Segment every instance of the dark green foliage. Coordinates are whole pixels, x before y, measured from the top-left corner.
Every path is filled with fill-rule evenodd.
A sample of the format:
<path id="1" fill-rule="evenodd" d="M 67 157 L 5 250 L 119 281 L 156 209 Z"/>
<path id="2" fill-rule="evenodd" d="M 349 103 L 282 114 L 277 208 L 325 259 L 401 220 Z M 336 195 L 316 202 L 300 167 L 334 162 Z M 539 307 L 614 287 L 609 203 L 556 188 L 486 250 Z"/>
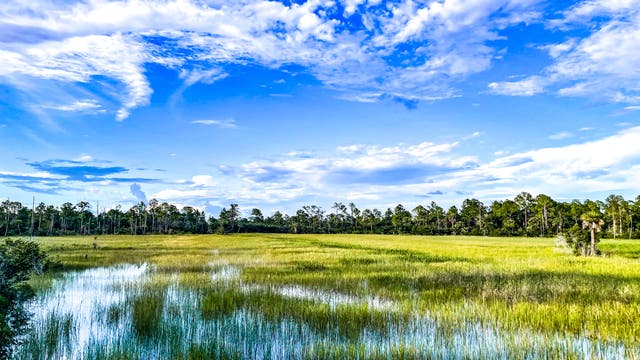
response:
<path id="1" fill-rule="evenodd" d="M 585 230 L 582 227 L 575 225 L 565 232 L 564 236 L 567 244 L 571 249 L 575 255 L 584 255 L 587 253 L 590 241 L 589 231 Z"/>
<path id="2" fill-rule="evenodd" d="M 4 243 L 0 243 L 0 359 L 9 357 L 12 346 L 16 344 L 16 338 L 23 330 L 29 318 L 22 307 L 23 302 L 33 296 L 33 290 L 25 283 L 32 274 L 41 272 L 46 269 L 49 263 L 46 255 L 35 242 L 6 239 Z"/>
<path id="3" fill-rule="evenodd" d="M 147 204 L 140 202 L 125 211 L 118 207 L 96 215 L 92 212 L 90 203 L 82 202 L 75 205 L 68 202 L 58 208 L 42 203 L 36 207 L 34 212 L 18 202 L 5 201 L 0 204 L 0 234 L 11 235 L 28 235 L 32 232 L 36 236 L 69 235 L 128 234 L 134 235 L 153 234 L 253 233 L 376 234 L 515 236 L 552 236 L 567 232 L 574 225 L 582 226 L 581 215 L 593 211 L 602 214 L 601 236 L 617 238 L 640 238 L 640 195 L 633 200 L 627 200 L 618 195 L 611 195 L 604 201 L 583 201 L 559 202 L 542 193 L 536 196 L 523 192 L 512 198 L 486 204 L 477 198 L 465 199 L 460 207 L 452 206 L 446 211 L 433 201 L 427 206 L 419 205 L 412 209 L 406 208 L 401 204 L 383 211 L 378 209 L 360 209 L 353 203 L 345 204 L 337 202 L 328 211 L 316 205 L 305 205 L 290 215 L 277 211 L 270 216 L 255 207 L 248 218 L 243 217 L 240 205 L 234 203 L 222 209 L 217 218 L 212 216 L 206 218 L 204 212 L 189 206 L 181 208 L 153 199 Z M 31 232 L 31 220 L 33 216 L 34 226 Z"/>

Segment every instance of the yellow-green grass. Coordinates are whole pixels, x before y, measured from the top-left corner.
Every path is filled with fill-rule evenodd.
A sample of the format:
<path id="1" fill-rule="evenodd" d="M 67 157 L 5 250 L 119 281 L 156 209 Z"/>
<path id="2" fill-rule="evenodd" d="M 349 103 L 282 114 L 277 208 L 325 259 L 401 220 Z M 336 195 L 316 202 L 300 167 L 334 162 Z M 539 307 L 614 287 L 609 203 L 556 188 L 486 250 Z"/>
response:
<path id="1" fill-rule="evenodd" d="M 637 352 L 640 340 L 640 253 L 640 241 L 620 240 L 605 240 L 600 244 L 605 256 L 596 258 L 577 257 L 555 246 L 555 239 L 543 238 L 435 237 L 360 235 L 302 235 L 239 234 L 229 235 L 92 236 L 36 239 L 54 258 L 59 259 L 67 270 L 115 265 L 149 263 L 157 270 L 150 286 L 155 285 L 162 293 L 174 279 L 184 288 L 200 293 L 202 317 L 216 316 L 243 308 L 268 309 L 262 315 L 277 317 L 290 308 L 292 318 L 328 329 L 335 327 L 344 318 L 354 323 L 341 329 L 357 336 L 359 327 L 381 328 L 384 315 L 379 309 L 317 306 L 306 300 L 283 300 L 272 294 L 255 297 L 228 286 L 211 285 L 211 270 L 226 266 L 242 269 L 239 282 L 261 289 L 277 286 L 296 286 L 360 297 L 376 298 L 395 303 L 393 318 L 406 319 L 415 314 L 426 314 L 444 328 L 471 322 L 488 325 L 508 332 L 525 330 L 555 336 L 576 336 L 605 341 L 620 341 Z M 152 297 L 133 298 L 133 312 L 145 320 L 135 324 L 138 333 L 147 334 L 153 331 L 145 321 L 160 316 L 155 312 L 145 314 L 142 309 L 158 309 L 163 305 Z M 45 281 L 35 279 L 34 283 L 44 289 Z"/>

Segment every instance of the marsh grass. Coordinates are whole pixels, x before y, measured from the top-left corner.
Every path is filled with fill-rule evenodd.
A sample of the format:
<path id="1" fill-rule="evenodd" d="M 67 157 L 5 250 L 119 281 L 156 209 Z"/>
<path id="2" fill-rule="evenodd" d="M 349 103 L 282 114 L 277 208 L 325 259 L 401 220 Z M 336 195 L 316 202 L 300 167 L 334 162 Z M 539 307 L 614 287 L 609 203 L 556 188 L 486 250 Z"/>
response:
<path id="1" fill-rule="evenodd" d="M 161 291 L 156 291 L 144 290 L 142 293 L 135 296 L 132 301 L 132 315 L 131 315 L 134 332 L 137 336 L 144 338 L 150 338 L 156 331 L 156 326 L 160 323 L 164 305 L 164 293 Z"/>
<path id="2" fill-rule="evenodd" d="M 229 358 L 389 359 L 458 358 L 640 358 L 640 259 L 640 242 L 605 240 L 601 247 L 610 251 L 604 258 L 578 258 L 555 250 L 554 239 L 451 237 L 310 235 L 242 235 L 226 236 L 188 236 L 100 237 L 98 249 L 93 250 L 93 239 L 69 238 L 40 239 L 44 247 L 61 260 L 68 272 L 55 277 L 36 279 L 39 299 L 33 309 L 46 315 L 36 316 L 33 330 L 19 355 L 38 353 L 71 358 L 174 358 L 178 359 Z M 69 289 L 100 294 L 109 301 L 98 301 L 88 312 L 76 310 L 76 315 L 50 311 Z M 149 264 L 113 268 L 77 271 L 120 264 Z M 90 322 L 91 336 L 80 324 Z M 136 276 L 110 275 L 130 271 Z"/>

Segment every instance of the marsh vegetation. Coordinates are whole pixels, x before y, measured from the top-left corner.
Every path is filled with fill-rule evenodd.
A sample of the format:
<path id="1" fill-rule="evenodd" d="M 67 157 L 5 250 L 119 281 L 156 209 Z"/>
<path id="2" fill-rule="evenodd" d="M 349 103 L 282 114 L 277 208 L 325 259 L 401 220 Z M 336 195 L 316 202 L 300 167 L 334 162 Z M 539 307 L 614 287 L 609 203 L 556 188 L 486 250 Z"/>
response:
<path id="1" fill-rule="evenodd" d="M 640 277 L 638 273 L 640 242 L 610 239 L 600 245 L 607 256 L 598 258 L 574 257 L 568 249 L 556 247 L 553 239 L 349 235 L 248 235 L 224 236 L 125 236 L 90 238 L 39 238 L 48 252 L 65 264 L 66 272 L 38 277 L 30 281 L 38 296 L 27 305 L 33 316 L 31 327 L 17 351 L 17 358 L 123 359 L 296 358 L 330 359 L 345 358 L 611 358 L 640 358 Z"/>

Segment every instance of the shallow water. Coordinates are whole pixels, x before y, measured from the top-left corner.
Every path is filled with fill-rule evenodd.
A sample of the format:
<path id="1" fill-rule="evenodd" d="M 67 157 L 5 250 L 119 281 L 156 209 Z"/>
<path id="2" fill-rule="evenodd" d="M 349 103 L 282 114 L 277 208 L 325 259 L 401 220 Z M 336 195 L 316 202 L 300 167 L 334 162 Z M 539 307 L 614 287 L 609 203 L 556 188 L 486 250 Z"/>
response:
<path id="1" fill-rule="evenodd" d="M 73 346 L 66 346 L 63 353 L 57 352 L 50 353 L 48 357 L 65 358 L 83 358 L 83 352 L 94 339 L 103 339 L 108 341 L 116 339 L 121 335 L 118 328 L 107 326 L 99 319 L 111 306 L 121 306 L 127 297 L 128 285 L 133 284 L 143 279 L 148 272 L 149 268 L 147 264 L 141 265 L 124 265 L 105 268 L 96 268 L 78 272 L 66 272 L 61 279 L 54 279 L 50 289 L 40 294 L 28 304 L 27 310 L 33 314 L 32 326 L 34 330 L 47 328 L 44 326 L 54 318 L 71 321 L 63 335 L 68 334 L 68 339 L 60 339 L 56 346 L 61 346 L 63 341 L 73 342 Z M 37 334 L 40 338 L 47 337 L 47 331 Z"/>
<path id="2" fill-rule="evenodd" d="M 372 297 L 359 297 L 328 290 L 308 288 L 300 285 L 272 286 L 241 283 L 241 267 L 225 265 L 216 267 L 210 274 L 211 289 L 222 292 L 235 291 L 247 297 L 275 296 L 291 306 L 292 311 L 297 306 L 328 306 L 329 316 L 338 316 L 335 309 L 347 307 L 364 307 L 365 311 L 375 312 L 384 319 L 384 327 L 364 325 L 356 328 L 355 336 L 346 336 L 341 326 L 353 326 L 348 318 L 337 320 L 338 327 L 325 327 L 292 315 L 277 316 L 263 308 L 237 306 L 213 316 L 204 316 L 201 307 L 203 291 L 180 287 L 177 274 L 170 278 L 166 285 L 149 289 L 143 285 L 153 280 L 154 268 L 145 264 L 118 266 L 66 273 L 54 281 L 50 289 L 39 294 L 27 307 L 33 314 L 32 329 L 16 356 L 21 359 L 96 359 L 124 355 L 128 358 L 159 359 L 192 356 L 207 358 L 236 357 L 258 359 L 337 358 L 372 358 L 425 357 L 455 359 L 472 358 L 524 358 L 567 357 L 613 359 L 640 357 L 639 348 L 627 348 L 623 343 L 602 343 L 582 337 L 540 333 L 524 330 L 514 333 L 506 333 L 494 327 L 460 319 L 455 325 L 442 326 L 429 313 L 412 313 L 408 317 L 399 316 L 398 305 L 389 300 Z"/>

